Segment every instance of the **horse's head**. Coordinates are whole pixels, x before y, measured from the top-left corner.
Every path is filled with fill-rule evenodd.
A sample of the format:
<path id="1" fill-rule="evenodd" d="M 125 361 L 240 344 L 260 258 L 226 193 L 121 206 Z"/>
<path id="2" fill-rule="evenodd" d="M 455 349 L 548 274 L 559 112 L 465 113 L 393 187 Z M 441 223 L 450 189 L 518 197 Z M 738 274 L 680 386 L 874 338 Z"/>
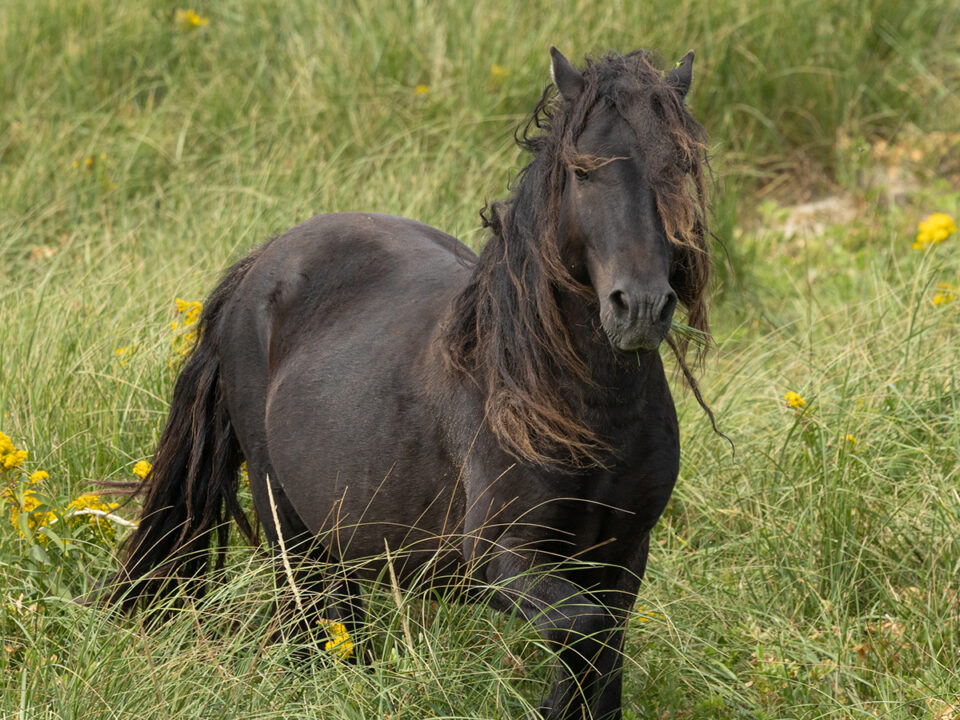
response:
<path id="1" fill-rule="evenodd" d="M 562 159 L 566 176 L 560 206 L 558 239 L 562 260 L 576 280 L 593 287 L 599 304 L 601 325 L 614 348 L 627 351 L 656 349 L 669 332 L 679 293 L 683 294 L 683 269 L 686 250 L 676 236 L 684 220 L 677 222 L 672 206 L 696 202 L 684 190 L 684 150 L 678 146 L 678 130 L 685 112 L 681 104 L 691 82 L 692 52 L 666 76 L 650 73 L 649 77 L 637 77 L 633 71 L 653 71 L 644 58 L 637 58 L 621 73 L 600 79 L 579 73 L 555 48 L 551 48 L 553 78 L 568 116 Z M 681 209 L 681 214 L 687 213 L 686 225 L 697 209 Z"/>
<path id="2" fill-rule="evenodd" d="M 593 354 L 582 352 L 595 340 L 594 329 L 582 321 L 584 306 L 599 305 L 598 320 L 613 347 L 622 351 L 655 350 L 668 334 L 676 305 L 685 309 L 685 324 L 702 334 L 701 350 L 709 338 L 705 292 L 710 270 L 706 228 L 705 133 L 683 104 L 691 80 L 692 52 L 666 75 L 649 63 L 647 52 L 609 53 L 577 70 L 553 48 L 552 73 L 560 98 L 548 86 L 516 141 L 534 157 L 518 176 L 509 200 L 489 203 L 480 213 L 490 234 L 469 282 L 454 300 L 444 334 L 444 348 L 452 368 L 471 375 L 486 394 L 486 418 L 503 447 L 523 460 L 540 464 L 592 465 L 603 462 L 604 441 L 564 396 L 571 382 L 591 382 Z M 677 335 L 670 343 L 687 382 L 696 383 L 685 363 L 687 336 Z"/>

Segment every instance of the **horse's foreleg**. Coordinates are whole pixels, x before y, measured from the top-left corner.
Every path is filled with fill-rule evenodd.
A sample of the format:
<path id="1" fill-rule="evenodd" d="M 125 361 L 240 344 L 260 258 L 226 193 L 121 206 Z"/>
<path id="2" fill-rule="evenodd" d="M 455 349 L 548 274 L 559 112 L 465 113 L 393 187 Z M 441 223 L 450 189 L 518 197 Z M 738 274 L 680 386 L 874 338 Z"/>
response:
<path id="1" fill-rule="evenodd" d="M 581 647 L 583 643 L 564 647 L 559 654 L 569 672 L 564 672 L 539 709 L 543 718 L 592 718 L 596 720 L 620 720 L 622 704 L 622 648 L 624 629 L 621 625 L 612 629 L 599 631 L 596 636 L 594 660 L 585 663 L 588 651 Z M 580 668 L 571 667 L 568 655 L 572 652 L 577 653 L 572 661 L 584 663 Z M 582 710 L 588 707 L 590 712 L 586 713 Z"/>
<path id="2" fill-rule="evenodd" d="M 517 553 L 507 551 L 490 558 L 484 568 L 485 578 L 493 584 L 497 605 L 516 607 L 524 617 L 535 625 L 548 643 L 557 650 L 561 664 L 558 681 L 539 710 L 544 718 L 550 720 L 620 720 L 623 628 L 623 614 L 605 607 L 565 578 L 546 572 L 540 573 Z"/>

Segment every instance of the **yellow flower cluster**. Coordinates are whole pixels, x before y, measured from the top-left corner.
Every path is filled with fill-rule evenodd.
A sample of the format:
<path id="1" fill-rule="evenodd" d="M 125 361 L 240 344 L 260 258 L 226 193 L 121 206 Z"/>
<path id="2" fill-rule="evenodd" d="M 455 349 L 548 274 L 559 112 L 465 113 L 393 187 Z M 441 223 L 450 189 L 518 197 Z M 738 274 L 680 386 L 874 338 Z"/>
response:
<path id="1" fill-rule="evenodd" d="M 949 215 L 943 213 L 935 213 L 919 224 L 916 239 L 913 245 L 913 249 L 925 249 L 930 246 L 942 242 L 958 230 L 954 221 Z"/>
<path id="2" fill-rule="evenodd" d="M 49 474 L 41 469 L 27 476 L 26 488 L 15 480 L 10 481 L 7 487 L 0 491 L 0 497 L 9 508 L 11 523 L 23 534 L 19 519 L 22 512 L 27 514 L 27 524 L 31 531 L 56 519 L 52 512 L 37 512 L 43 503 L 32 486 L 49 478 Z M 19 471 L 23 475 L 21 465 L 29 456 L 27 449 L 17 449 L 7 434 L 0 432 L 0 475 L 13 470 Z"/>
<path id="3" fill-rule="evenodd" d="M 44 526 L 48 526 L 57 521 L 57 516 L 53 511 L 39 512 L 38 509 L 43 505 L 43 501 L 38 497 L 35 490 L 31 488 L 24 489 L 19 498 L 15 491 L 9 488 L 5 488 L 2 493 L 4 500 L 9 507 L 11 524 L 18 530 L 22 538 L 26 536 L 20 524 L 20 516 L 22 512 L 27 518 L 27 525 L 31 533 Z M 40 535 L 37 540 L 42 543 L 47 539 L 45 535 Z"/>
<path id="4" fill-rule="evenodd" d="M 146 479 L 146 478 L 152 469 L 151 463 L 141 460 L 135 464 L 132 470 L 133 474 L 142 479 Z"/>
<path id="5" fill-rule="evenodd" d="M 938 292 L 933 296 L 932 301 L 933 305 L 938 307 L 944 305 L 954 302 L 958 296 L 958 287 L 949 283 L 942 282 L 937 285 Z"/>
<path id="6" fill-rule="evenodd" d="M 27 457 L 28 451 L 16 448 L 8 435 L 0 431 L 0 475 L 7 479 L 6 486 L 0 492 L 0 499 L 7 508 L 11 524 L 17 529 L 22 537 L 26 537 L 22 516 L 25 516 L 26 528 L 38 543 L 46 543 L 49 539 L 48 535 L 35 532 L 44 527 L 51 527 L 61 521 L 71 532 L 86 526 L 99 531 L 100 536 L 113 539 L 115 532 L 110 514 L 119 507 L 119 503 L 104 503 L 96 494 L 84 494 L 71 501 L 63 511 L 49 508 L 47 500 L 37 491 L 40 485 L 51 476 L 44 470 L 37 470 L 28 475 L 20 466 Z M 68 541 L 64 538 L 64 547 Z M 16 475 L 10 476 L 12 470 Z"/>
<path id="7" fill-rule="evenodd" d="M 20 525 L 20 514 L 27 513 L 27 526 L 31 531 L 55 518 L 54 513 L 37 511 L 44 504 L 32 486 L 48 478 L 48 473 L 39 470 L 28 476 L 26 488 L 15 480 L 10 480 L 7 487 L 0 491 L 0 497 L 9 509 L 11 522 L 23 536 L 23 530 Z M 27 449 L 18 449 L 7 434 L 0 432 L 0 474 L 5 475 L 10 471 L 19 471 L 22 477 L 22 464 L 29 456 Z"/>
<path id="8" fill-rule="evenodd" d="M 177 297 L 175 301 L 178 314 L 184 315 L 183 319 L 180 323 L 181 326 L 187 326 L 195 324 L 199 319 L 200 314 L 202 310 L 202 303 L 195 301 L 186 301 Z M 178 328 L 178 322 L 174 321 L 172 324 L 173 329 Z"/>
<path id="9" fill-rule="evenodd" d="M 71 501 L 61 514 L 52 509 L 40 511 L 45 505 L 33 487 L 28 487 L 19 492 L 7 487 L 0 494 L 9 508 L 11 524 L 17 529 L 22 537 L 26 536 L 20 523 L 21 514 L 26 515 L 28 528 L 31 534 L 43 527 L 51 527 L 63 519 L 70 530 L 75 531 L 85 525 L 97 531 L 98 535 L 112 540 L 115 536 L 115 528 L 108 515 L 119 507 L 119 503 L 105 503 L 95 494 L 84 494 Z M 42 544 L 48 540 L 48 536 L 42 533 L 35 535 L 36 541 Z"/>
<path id="10" fill-rule="evenodd" d="M 198 337 L 196 328 L 202 309 L 202 303 L 195 301 L 186 301 L 176 297 L 177 314 L 183 317 L 179 320 L 171 321 L 171 329 L 176 333 L 171 341 L 177 354 L 184 358 L 189 353 Z"/>
<path id="11" fill-rule="evenodd" d="M 115 531 L 113 523 L 105 515 L 111 513 L 119 507 L 119 503 L 104 503 L 98 495 L 88 493 L 79 496 L 68 504 L 64 517 L 71 521 L 71 525 L 75 527 L 85 522 L 93 529 L 106 538 L 111 539 L 115 538 Z"/>
<path id="12" fill-rule="evenodd" d="M 119 361 L 119 363 L 122 367 L 127 365 L 129 361 L 136 349 L 136 346 L 121 346 L 123 347 L 116 348 L 114 352 Z"/>
<path id="13" fill-rule="evenodd" d="M 425 84 L 418 84 L 414 90 L 414 94 L 418 96 L 427 96 L 430 92 L 430 87 Z"/>
<path id="14" fill-rule="evenodd" d="M 329 652 L 345 660 L 350 658 L 354 654 L 355 646 L 344 624 L 340 622 L 321 619 L 320 623 L 325 629 L 330 639 L 325 644 L 324 649 Z"/>
<path id="15" fill-rule="evenodd" d="M 653 621 L 660 620 L 664 620 L 665 616 L 661 613 L 645 605 L 641 605 L 636 608 L 636 613 L 634 620 L 636 623 L 643 624 Z"/>
<path id="16" fill-rule="evenodd" d="M 182 32 L 189 32 L 201 27 L 209 25 L 209 18 L 199 16 L 193 9 L 176 9 L 174 16 L 174 23 Z"/>
<path id="17" fill-rule="evenodd" d="M 794 391 L 789 391 L 784 396 L 787 406 L 796 409 L 802 409 L 806 404 L 804 398 Z"/>
<path id="18" fill-rule="evenodd" d="M 28 458 L 28 451 L 24 449 L 17 449 L 12 442 L 9 436 L 0 431 L 0 470 L 5 470 L 18 467 Z"/>

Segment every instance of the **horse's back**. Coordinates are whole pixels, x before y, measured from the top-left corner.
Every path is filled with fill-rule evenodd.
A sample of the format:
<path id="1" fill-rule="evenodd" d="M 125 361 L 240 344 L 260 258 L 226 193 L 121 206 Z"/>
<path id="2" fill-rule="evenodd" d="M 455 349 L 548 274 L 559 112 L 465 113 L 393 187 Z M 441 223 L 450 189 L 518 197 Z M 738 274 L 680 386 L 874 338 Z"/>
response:
<path id="1" fill-rule="evenodd" d="M 350 557 L 382 552 L 385 537 L 393 548 L 414 545 L 429 554 L 437 548 L 436 536 L 456 532 L 461 514 L 454 492 L 456 469 L 447 452 L 443 431 L 432 403 L 431 387 L 446 376 L 434 337 L 451 300 L 468 277 L 473 253 L 452 237 L 415 221 L 380 215 L 354 213 L 317 216 L 269 243 L 243 280 L 221 328 L 225 346 L 223 368 L 229 404 L 242 445 L 262 457 L 303 523 L 313 533 L 334 533 L 328 538 L 338 554 Z M 372 524 L 373 518 L 390 523 Z"/>

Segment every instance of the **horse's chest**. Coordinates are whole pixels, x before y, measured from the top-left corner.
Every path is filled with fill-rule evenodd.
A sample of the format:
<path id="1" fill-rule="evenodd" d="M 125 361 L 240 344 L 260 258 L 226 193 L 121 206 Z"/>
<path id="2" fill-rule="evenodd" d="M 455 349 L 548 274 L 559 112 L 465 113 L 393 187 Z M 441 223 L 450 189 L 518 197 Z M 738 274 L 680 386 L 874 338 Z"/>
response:
<path id="1" fill-rule="evenodd" d="M 662 514 L 672 491 L 676 475 L 667 468 L 662 468 L 660 472 L 635 473 L 632 477 L 612 476 L 601 480 L 584 492 L 585 500 L 573 503 L 580 506 L 578 511 L 570 508 L 578 546 L 581 551 L 608 545 L 628 545 L 650 529 Z"/>

